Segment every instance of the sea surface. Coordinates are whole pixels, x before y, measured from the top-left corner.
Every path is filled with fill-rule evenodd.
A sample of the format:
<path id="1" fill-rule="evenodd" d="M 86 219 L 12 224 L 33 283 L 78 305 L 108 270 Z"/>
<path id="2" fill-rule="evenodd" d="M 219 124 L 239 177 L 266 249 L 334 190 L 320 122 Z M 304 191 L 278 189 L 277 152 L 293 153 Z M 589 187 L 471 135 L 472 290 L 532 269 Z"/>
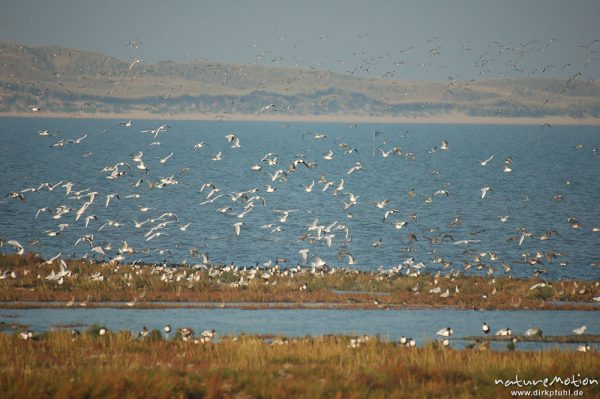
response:
<path id="1" fill-rule="evenodd" d="M 465 261 L 474 265 L 465 273 L 506 275 L 502 264 L 511 266 L 510 276 L 526 277 L 537 271 L 544 279 L 600 279 L 600 234 L 591 229 L 600 226 L 600 156 L 593 151 L 600 147 L 600 126 L 418 125 L 204 121 L 135 120 L 130 128 L 114 120 L 1 118 L 0 123 L 0 238 L 19 241 L 27 252 L 36 252 L 47 258 L 60 254 L 63 258 L 88 256 L 100 260 L 114 259 L 123 240 L 136 252 L 124 255 L 126 261 L 200 264 L 198 253 L 206 253 L 214 263 L 248 266 L 280 260 L 281 267 L 314 263 L 316 255 L 332 267 L 347 265 L 346 250 L 356 259 L 352 267 L 364 270 L 394 267 L 410 258 L 427 266 L 422 271 L 463 272 Z M 284 178 L 271 179 L 277 169 L 288 170 L 293 160 L 304 160 Z M 88 192 L 98 193 L 78 221 L 75 214 L 89 198 Z M 333 226 L 316 241 L 317 230 L 307 230 L 309 225 Z M 140 152 L 148 173 L 136 167 L 133 155 Z M 157 129 L 163 123 L 171 126 L 157 135 L 140 131 Z M 118 178 L 109 179 L 110 172 L 102 169 L 117 165 Z M 237 149 L 226 139 L 228 133 L 240 139 Z M 200 189 L 210 183 L 220 190 L 207 200 L 211 188 Z M 395 147 L 401 148 L 399 155 L 382 156 Z M 309 249 L 308 261 L 301 260 L 300 249 Z M 93 234 L 92 245 L 77 239 Z M 25 201 L 6 195 L 21 191 Z M 285 221 L 275 210 L 290 210 Z M 359 161 L 363 170 L 347 173 Z M 16 252 L 5 243 L 0 252 Z M 60 205 L 71 210 L 58 217 Z M 102 245 L 104 256 L 90 250 Z M 72 182 L 72 192 L 67 196 L 66 182 Z M 375 207 L 376 202 L 389 200 L 383 208 Z M 482 200 L 481 188 L 492 188 Z M 384 222 L 384 211 L 396 209 Z M 396 228 L 394 222 L 407 221 L 403 228 Z M 345 187 L 333 195 L 343 178 Z M 41 130 L 50 130 L 51 136 L 40 136 Z M 323 159 L 329 150 L 334 154 L 331 160 Z M 161 178 L 172 183 L 159 188 Z M 86 216 L 96 216 L 85 228 Z M 241 221 L 239 237 L 233 226 Z M 358 198 L 346 209 L 352 194 Z M 252 171 L 252 165 L 261 165 L 261 171 Z M 107 204 L 105 196 L 118 194 Z M 53 185 L 52 191 L 42 186 L 45 182 Z M 235 193 L 248 192 L 235 201 Z M 448 150 L 442 149 L 442 141 L 448 141 Z M 480 162 L 494 156 L 484 167 Z M 265 157 L 278 163 L 269 166 Z M 147 222 L 137 229 L 134 222 Z M 220 152 L 222 160 L 211 159 Z M 207 143 L 194 151 L 195 144 Z M 249 199 L 255 206 L 245 208 Z M 276 189 L 267 193 L 267 184 Z M 333 182 L 324 192 L 325 182 Z M 531 264 L 538 254 L 539 263 Z"/>
<path id="2" fill-rule="evenodd" d="M 25 309 L 0 311 L 0 321 L 10 325 L 16 323 L 27 325 L 31 330 L 38 332 L 51 330 L 76 328 L 82 332 L 94 324 L 105 326 L 113 331 L 128 330 L 136 334 L 144 327 L 161 330 L 168 323 L 174 331 L 178 328 L 187 327 L 198 333 L 208 329 L 215 329 L 220 336 L 246 334 L 282 335 L 291 337 L 316 336 L 331 334 L 360 335 L 378 335 L 383 339 L 398 341 L 402 336 L 415 338 L 419 346 L 439 338 L 436 332 L 449 326 L 453 329 L 453 347 L 462 348 L 469 342 L 460 339 L 469 336 L 483 336 L 481 326 L 484 321 L 491 327 L 491 335 L 501 329 L 510 328 L 514 335 L 522 335 L 529 328 L 540 327 L 545 336 L 564 336 L 573 334 L 572 330 L 587 325 L 586 334 L 597 334 L 600 330 L 600 320 L 593 312 L 577 311 L 493 311 L 443 310 L 349 310 L 313 309 L 299 310 L 187 309 L 117 309 L 113 308 L 83 309 L 70 308 L 66 309 Z M 574 349 L 578 344 L 520 342 L 517 347 L 523 350 Z M 507 342 L 492 343 L 493 349 L 506 350 Z"/>

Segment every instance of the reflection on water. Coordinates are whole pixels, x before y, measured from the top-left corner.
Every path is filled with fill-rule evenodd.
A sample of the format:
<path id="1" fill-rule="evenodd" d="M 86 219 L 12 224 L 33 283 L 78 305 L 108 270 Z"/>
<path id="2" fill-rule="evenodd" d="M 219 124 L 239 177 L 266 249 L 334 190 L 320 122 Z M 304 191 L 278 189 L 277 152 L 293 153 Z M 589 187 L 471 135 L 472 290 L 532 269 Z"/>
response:
<path id="1" fill-rule="evenodd" d="M 175 329 L 179 327 L 190 327 L 197 331 L 214 328 L 221 335 L 258 334 L 279 334 L 289 336 L 340 334 L 363 334 L 376 335 L 395 341 L 404 336 L 415 338 L 420 345 L 435 338 L 435 332 L 450 325 L 454 331 L 454 338 L 482 335 L 481 326 L 484 321 L 492 327 L 492 333 L 502 328 L 510 327 L 515 335 L 523 334 L 528 328 L 541 327 L 545 336 L 571 335 L 573 329 L 586 324 L 588 334 L 600 334 L 600 320 L 594 312 L 576 311 L 477 311 L 455 310 L 354 310 L 308 309 L 297 310 L 189 309 L 118 309 L 110 308 L 88 309 L 70 309 L 39 309 L 5 310 L 0 313 L 0 322 L 25 324 L 35 331 L 45 331 L 57 326 L 89 326 L 96 323 L 114 330 L 130 330 L 136 334 L 144 325 L 149 329 L 161 329 L 167 323 Z M 526 349 L 573 348 L 577 345 L 551 343 L 547 344 L 520 342 L 517 348 Z M 504 350 L 507 343 L 492 343 L 492 348 Z M 458 348 L 466 346 L 464 341 L 454 341 L 452 345 Z"/>

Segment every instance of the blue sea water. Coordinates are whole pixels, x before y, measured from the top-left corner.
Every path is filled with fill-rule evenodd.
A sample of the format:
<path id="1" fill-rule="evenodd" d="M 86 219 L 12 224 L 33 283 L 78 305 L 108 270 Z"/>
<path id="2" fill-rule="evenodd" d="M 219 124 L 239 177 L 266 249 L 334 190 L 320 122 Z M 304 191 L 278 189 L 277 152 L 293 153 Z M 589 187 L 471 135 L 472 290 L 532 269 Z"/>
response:
<path id="1" fill-rule="evenodd" d="M 332 266 L 341 266 L 337 254 L 344 249 L 356 258 L 355 268 L 365 270 L 392 267 L 411 257 L 427 266 L 425 271 L 433 272 L 443 267 L 433 257 L 442 257 L 448 264 L 446 270 L 462 271 L 464 260 L 471 261 L 476 254 L 496 252 L 498 261 L 481 258 L 486 267 L 469 269 L 468 274 L 487 273 L 489 265 L 500 275 L 505 274 L 499 262 L 512 265 L 511 276 L 525 277 L 541 269 L 547 279 L 599 279 L 600 267 L 591 264 L 600 261 L 600 233 L 591 230 L 600 226 L 600 156 L 592 151 L 600 146 L 600 127 L 590 126 L 438 125 L 419 124 L 401 125 L 369 124 L 137 120 L 128 129 L 114 120 L 72 119 L 22 119 L 0 118 L 0 238 L 18 240 L 27 250 L 49 257 L 62 253 L 63 257 L 93 256 L 87 243 L 74 243 L 85 234 L 94 234 L 94 246 L 113 244 L 105 259 L 115 257 L 123 239 L 136 251 L 126 261 L 200 263 L 188 252 L 192 247 L 209 254 L 211 262 L 251 266 L 284 257 L 290 266 L 302 262 L 299 249 L 309 248 L 309 262 L 316 254 Z M 325 226 L 335 222 L 331 247 L 324 240 L 311 243 L 300 239 L 314 219 Z M 233 202 L 228 194 L 252 189 L 265 199 L 242 218 L 236 216 L 245 209 L 241 201 Z M 95 200 L 78 221 L 74 215 L 88 198 L 74 199 L 62 185 L 72 181 L 74 191 L 86 190 L 99 192 Z M 301 158 L 315 167 L 301 165 L 283 181 L 273 181 L 268 173 L 288 168 L 292 160 Z M 25 201 L 4 196 L 46 183 L 63 183 L 55 188 L 23 193 Z M 126 161 L 132 168 L 118 167 L 127 174 L 111 180 L 102 169 Z M 224 195 L 202 206 L 209 190 L 200 191 L 204 183 L 213 183 Z M 554 260 L 532 265 L 525 262 L 538 252 L 559 254 Z M 37 209 L 48 207 L 54 210 L 62 205 L 73 209 L 59 219 L 44 211 L 36 218 Z M 165 234 L 147 241 L 150 228 L 165 221 L 173 221 L 158 231 Z M 151 189 L 148 184 L 170 176 L 179 183 Z M 132 155 L 141 151 L 149 173 L 137 169 Z M 155 137 L 140 130 L 155 129 L 165 122 L 172 127 Z M 232 132 L 240 140 L 240 148 L 233 148 L 224 136 Z M 388 151 L 399 146 L 403 155 L 383 157 L 378 148 Z M 278 221 L 274 210 L 293 210 L 285 222 Z M 349 202 L 347 192 L 358 196 L 357 204 L 345 210 L 342 201 Z M 272 167 L 261 161 L 270 152 L 279 163 Z M 88 135 L 78 143 L 51 146 L 61 140 L 75 139 Z M 69 224 L 55 238 L 44 232 L 59 230 L 58 224 Z M 520 228 L 532 233 L 519 246 Z M 356 162 L 361 162 L 364 170 L 346 174 Z M 342 178 L 346 184 L 338 196 L 332 194 Z M 43 138 L 37 132 L 46 128 L 57 135 Z M 503 172 L 504 161 L 510 157 L 512 173 Z M 384 211 L 392 209 L 399 211 L 383 222 Z M 381 210 L 373 203 L 387 199 L 390 204 Z M 107 194 L 119 194 L 106 208 L 105 201 Z M 86 229 L 84 218 L 90 215 L 98 216 Z M 408 221 L 405 228 L 395 229 L 393 221 Z M 485 199 L 480 198 L 480 188 L 491 187 Z M 243 222 L 239 237 L 235 233 L 233 224 Z M 349 237 L 335 227 L 343 224 L 348 227 Z M 334 183 L 326 192 L 320 178 Z M 138 229 L 133 223 L 155 218 Z M 539 240 L 547 231 L 555 231 L 548 240 Z M 443 139 L 449 142 L 449 150 L 439 149 Z M 458 214 L 462 222 L 457 226 L 449 226 Z M 14 252 L 14 248 L 4 244 L 0 252 Z M 176 213 L 177 219 L 167 216 L 157 220 L 165 212 Z M 268 194 L 264 185 L 272 185 L 277 191 Z M 571 218 L 580 222 L 581 228 L 572 228 Z M 230 207 L 231 211 L 223 215 L 216 209 Z M 174 155 L 161 165 L 158 158 Z M 219 152 L 223 155 L 220 161 L 210 159 Z M 250 170 L 256 164 L 263 166 L 260 172 Z M 433 195 L 442 188 L 450 195 Z M 333 160 L 322 158 L 331 149 Z M 194 144 L 208 143 L 194 152 Z M 312 193 L 304 190 L 314 180 Z M 342 142 L 355 151 L 343 151 Z M 479 162 L 493 156 L 485 167 Z M 504 224 L 498 217 L 511 216 Z M 455 244 L 462 240 L 474 240 L 467 244 Z M 132 185 L 140 179 L 144 180 L 137 188 Z M 118 222 L 100 229 L 108 221 Z M 410 243 L 408 233 L 417 237 Z"/>
<path id="2" fill-rule="evenodd" d="M 597 334 L 600 329 L 600 319 L 594 316 L 592 312 L 580 311 L 481 311 L 459 310 L 369 310 L 306 309 L 256 310 L 232 309 L 165 309 L 65 308 L 60 309 L 33 309 L 3 310 L 0 314 L 0 321 L 10 325 L 14 323 L 24 324 L 34 331 L 47 331 L 53 329 L 76 328 L 83 331 L 93 324 L 103 325 L 112 330 L 127 330 L 137 333 L 144 327 L 161 330 L 165 324 L 170 324 L 173 329 L 184 327 L 193 328 L 197 333 L 214 328 L 220 336 L 246 334 L 271 334 L 297 337 L 333 334 L 358 335 L 378 335 L 384 339 L 398 341 L 403 336 L 415 338 L 419 346 L 438 337 L 435 332 L 450 325 L 454 333 L 452 347 L 463 348 L 468 342 L 459 339 L 469 336 L 483 336 L 481 326 L 484 321 L 490 326 L 493 334 L 502 328 L 510 328 L 514 335 L 522 335 L 529 328 L 540 327 L 545 336 L 562 336 L 573 335 L 572 330 L 587 325 L 586 334 Z M 522 350 L 533 350 L 563 348 L 574 349 L 578 344 L 520 342 L 517 347 Z M 506 349 L 506 341 L 492 344 L 493 349 Z"/>

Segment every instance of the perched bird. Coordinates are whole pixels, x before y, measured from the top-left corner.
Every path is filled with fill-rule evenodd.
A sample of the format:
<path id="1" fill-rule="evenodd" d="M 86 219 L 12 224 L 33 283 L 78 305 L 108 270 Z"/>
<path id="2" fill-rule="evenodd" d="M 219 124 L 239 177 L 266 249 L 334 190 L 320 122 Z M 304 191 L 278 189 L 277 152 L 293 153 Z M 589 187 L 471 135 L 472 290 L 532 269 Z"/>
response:
<path id="1" fill-rule="evenodd" d="M 436 334 L 441 336 L 448 337 L 452 335 L 453 335 L 453 331 L 449 326 L 438 331 Z"/>
<path id="2" fill-rule="evenodd" d="M 573 330 L 573 333 L 577 335 L 581 335 L 584 334 L 587 328 L 585 325 L 582 326 Z"/>
<path id="3" fill-rule="evenodd" d="M 149 332 L 146 326 L 145 325 L 139 333 L 138 332 L 138 337 L 140 338 L 144 338 L 148 336 L 149 334 Z"/>
<path id="4" fill-rule="evenodd" d="M 215 329 L 209 329 L 211 330 L 206 330 L 201 333 L 201 336 L 204 337 L 211 339 L 215 337 L 216 336 L 216 332 Z"/>
<path id="5" fill-rule="evenodd" d="M 490 327 L 487 324 L 487 323 L 484 322 L 482 326 L 482 330 L 484 334 L 488 335 L 490 331 Z"/>
<path id="6" fill-rule="evenodd" d="M 498 331 L 497 331 L 495 335 L 498 336 L 511 336 L 512 334 L 512 332 L 510 328 L 504 328 L 506 329 L 502 329 Z"/>
<path id="7" fill-rule="evenodd" d="M 538 336 L 541 337 L 543 333 L 541 329 L 538 327 L 534 327 L 536 328 L 531 328 L 525 331 L 524 336 L 530 337 L 534 336 Z"/>
<path id="8" fill-rule="evenodd" d="M 577 351 L 580 352 L 587 352 L 591 351 L 591 346 L 588 344 L 582 344 L 577 347 Z"/>
<path id="9" fill-rule="evenodd" d="M 183 341 L 187 341 L 194 338 L 194 332 L 191 328 L 187 328 L 185 327 L 178 330 L 179 334 L 181 337 Z"/>

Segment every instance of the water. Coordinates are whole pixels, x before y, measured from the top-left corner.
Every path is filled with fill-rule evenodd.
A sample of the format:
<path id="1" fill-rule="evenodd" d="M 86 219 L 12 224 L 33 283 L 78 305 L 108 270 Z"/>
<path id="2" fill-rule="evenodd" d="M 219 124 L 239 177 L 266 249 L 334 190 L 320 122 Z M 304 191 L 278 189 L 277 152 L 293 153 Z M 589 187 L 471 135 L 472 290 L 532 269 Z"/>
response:
<path id="1" fill-rule="evenodd" d="M 197 332 L 213 328 L 221 335 L 258 334 L 271 334 L 295 337 L 335 334 L 362 335 L 379 335 L 384 338 L 396 341 L 402 336 L 413 337 L 421 345 L 427 341 L 436 339 L 435 332 L 450 325 L 454 332 L 453 338 L 482 335 L 481 326 L 484 321 L 492 327 L 492 333 L 502 328 L 510 327 L 515 335 L 522 334 L 529 328 L 540 327 L 546 336 L 572 335 L 572 329 L 587 325 L 586 334 L 598 334 L 600 330 L 600 318 L 594 316 L 592 312 L 576 311 L 478 311 L 456 310 L 343 310 L 319 309 L 297 310 L 189 309 L 119 309 L 110 308 L 74 309 L 34 309 L 4 310 L 0 312 L 0 322 L 26 324 L 34 331 L 45 331 L 63 326 L 77 326 L 81 331 L 95 323 L 113 330 L 129 330 L 136 333 L 144 327 L 161 330 L 165 324 L 170 324 L 172 328 L 191 327 Z M 570 344 L 520 342 L 517 346 L 521 349 L 533 349 L 572 348 L 578 345 Z M 494 349 L 506 349 L 506 342 L 492 343 Z M 452 345 L 458 348 L 464 347 L 466 342 L 456 340 Z"/>
<path id="2" fill-rule="evenodd" d="M 286 257 L 292 266 L 302 261 L 298 251 L 309 247 L 311 259 L 316 254 L 333 266 L 339 266 L 338 252 L 347 249 L 356 259 L 355 267 L 365 270 L 394 266 L 410 257 L 425 263 L 429 272 L 441 266 L 432 262 L 434 254 L 452 262 L 448 270 L 462 270 L 464 259 L 471 260 L 475 253 L 495 251 L 500 261 L 482 260 L 503 275 L 499 261 L 512 265 L 511 276 L 530 276 L 535 269 L 545 269 L 544 278 L 555 279 L 575 278 L 592 280 L 600 278 L 600 268 L 590 264 L 600 261 L 600 232 L 592 233 L 592 227 L 600 225 L 600 156 L 594 156 L 591 149 L 600 148 L 600 127 L 457 125 L 352 125 L 346 124 L 204 121 L 134 121 L 134 127 L 126 128 L 111 120 L 0 119 L 0 194 L 22 190 L 45 183 L 74 182 L 73 191 L 88 189 L 99 192 L 97 199 L 77 222 L 74 215 L 87 198 L 67 199 L 65 187 L 24 193 L 25 202 L 7 197 L 0 199 L 0 238 L 18 240 L 29 250 L 50 257 L 62 252 L 62 257 L 92 255 L 88 244 L 73 245 L 83 234 L 94 234 L 94 246 L 112 244 L 106 259 L 114 258 L 123 239 L 136 250 L 127 261 L 198 263 L 188 252 L 192 247 L 209 254 L 211 262 L 250 265 Z M 337 230 L 330 248 L 322 241 L 311 244 L 299 239 L 316 217 L 325 226 L 335 222 L 347 225 L 351 239 L 346 239 L 342 230 Z M 259 202 L 243 219 L 235 216 L 244 210 L 241 202 L 232 202 L 227 194 L 254 188 L 266 201 L 265 207 Z M 286 168 L 299 155 L 318 165 L 310 170 L 302 165 L 284 181 L 272 181 L 267 173 Z M 554 261 L 532 266 L 524 263 L 523 252 L 535 255 L 536 251 L 560 253 Z M 416 155 L 414 161 L 392 155 L 384 159 L 378 151 L 372 155 L 373 146 L 387 150 L 397 146 Z M 100 169 L 125 161 L 134 168 L 119 167 L 128 174 L 110 181 Z M 62 204 L 73 210 L 58 220 L 43 211 L 36 220 L 36 210 L 49 206 L 53 211 Z M 199 188 L 209 182 L 221 189 L 215 202 L 201 205 L 208 193 Z M 166 234 L 148 241 L 145 235 L 153 225 L 166 221 L 174 221 L 159 231 Z M 151 145 L 155 137 L 139 130 L 154 129 L 166 122 L 173 127 L 158 136 L 159 145 Z M 146 184 L 172 175 L 179 184 L 150 189 Z M 178 220 L 168 217 L 136 229 L 133 221 L 156 219 L 165 212 L 177 213 Z M 141 150 L 148 174 L 136 169 L 131 155 Z M 87 134 L 80 144 L 50 147 L 61 139 L 75 139 Z M 342 202 L 350 198 L 343 192 L 358 195 L 358 204 L 345 211 Z M 232 148 L 223 136 L 233 132 L 240 140 L 241 148 Z M 534 234 L 520 245 L 509 237 L 520 238 L 520 226 Z M 279 164 L 271 167 L 260 160 L 269 152 L 276 154 Z M 273 210 L 293 210 L 285 223 L 280 223 Z M 49 237 L 44 232 L 57 230 L 60 223 L 69 224 L 57 237 Z M 55 137 L 40 137 L 37 132 L 44 129 L 60 131 Z M 362 161 L 365 171 L 346 173 L 357 161 Z M 343 177 L 345 190 L 337 197 L 331 194 Z M 322 193 L 321 176 L 336 184 Z M 511 156 L 511 173 L 502 172 L 503 161 Z M 543 233 L 555 230 L 558 234 L 545 241 L 538 240 Z M 382 223 L 384 211 L 391 209 L 400 211 Z M 389 199 L 390 203 L 384 210 L 375 207 L 374 202 Z M 393 220 L 409 221 L 404 229 L 394 229 Z M 349 154 L 339 149 L 340 142 L 358 150 Z M 105 207 L 105 195 L 114 193 L 120 196 Z M 479 197 L 481 187 L 493 187 L 484 200 Z M 568 219 L 575 218 L 584 226 L 573 230 Z M 479 240 L 466 245 L 454 245 L 452 240 Z M 233 223 L 242 222 L 240 237 L 235 235 Z M 462 223 L 454 228 L 448 225 L 460 214 Z M 328 149 L 334 152 L 333 161 L 322 159 Z M 442 139 L 449 142 L 449 151 L 439 150 Z M 85 218 L 91 214 L 98 217 L 85 228 Z M 249 168 L 256 163 L 264 167 L 258 174 Z M 432 195 L 439 189 L 446 189 L 451 195 Z M 221 207 L 233 208 L 226 215 L 216 212 Z M 206 142 L 205 148 L 193 151 L 195 143 Z M 98 231 L 109 220 L 119 222 L 120 227 L 108 225 Z M 479 161 L 495 155 L 485 168 Z M 264 191 L 267 184 L 277 187 L 274 193 Z M 222 161 L 210 160 L 218 152 L 222 152 Z M 317 180 L 310 194 L 303 188 Z M 505 224 L 498 220 L 503 214 L 511 216 Z M 408 232 L 416 235 L 417 241 L 409 243 Z M 163 164 L 158 161 L 173 152 L 173 156 Z M 131 186 L 140 178 L 145 181 L 138 187 Z M 381 238 L 382 245 L 375 248 L 371 244 Z M 564 196 L 562 202 L 552 199 L 557 194 Z M 417 194 L 411 200 L 407 194 L 412 189 Z M 485 273 L 487 268 L 478 271 L 472 268 L 469 273 Z M 5 245 L 0 251 L 11 252 L 13 248 Z M 319 141 L 314 135 L 320 133 L 327 136 Z M 428 238 L 437 238 L 439 243 L 431 244 Z M 191 222 L 185 232 L 178 228 Z M 439 147 L 435 153 L 427 153 L 434 146 Z M 149 212 L 141 212 L 140 207 L 150 207 Z M 270 232 L 280 225 L 281 232 Z M 140 198 L 125 198 L 138 193 Z"/>

